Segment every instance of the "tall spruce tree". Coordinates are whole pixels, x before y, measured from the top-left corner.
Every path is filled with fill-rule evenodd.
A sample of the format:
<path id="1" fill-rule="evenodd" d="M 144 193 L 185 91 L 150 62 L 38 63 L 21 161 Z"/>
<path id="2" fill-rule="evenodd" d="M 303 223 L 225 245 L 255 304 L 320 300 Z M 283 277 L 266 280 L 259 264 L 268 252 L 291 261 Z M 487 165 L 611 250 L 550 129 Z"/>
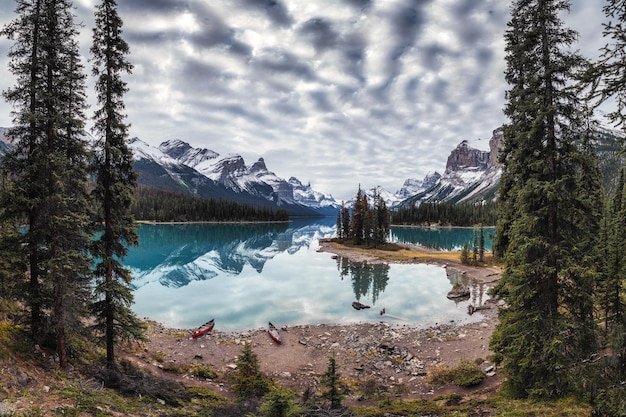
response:
<path id="1" fill-rule="evenodd" d="M 350 222 L 350 233 L 349 238 L 353 239 L 354 244 L 362 244 L 365 239 L 365 234 L 364 230 L 366 221 L 366 217 L 369 207 L 366 194 L 362 192 L 360 185 L 359 185 L 354 204 L 352 216 Z"/>
<path id="2" fill-rule="evenodd" d="M 97 321 L 96 327 L 104 337 L 107 355 L 107 365 L 110 369 L 115 367 L 115 345 L 122 339 L 142 338 L 143 327 L 130 308 L 134 297 L 130 288 L 131 276 L 129 270 L 122 265 L 121 260 L 127 253 L 127 246 L 139 244 L 131 209 L 133 194 L 137 178 L 133 168 L 133 155 L 127 143 L 128 127 L 125 121 L 123 98 L 128 89 L 121 76 L 131 72 L 132 66 L 126 58 L 129 52 L 129 47 L 122 37 L 122 21 L 117 12 L 117 0 L 102 0 L 96 9 L 91 52 L 93 59 L 93 74 L 96 78 L 96 89 L 99 107 L 95 110 L 93 131 L 98 140 L 95 155 L 95 169 L 96 185 L 93 192 L 97 205 L 96 224 L 101 228 L 99 238 L 93 242 L 92 250 L 94 257 L 99 260 L 95 270 L 97 281 L 95 291 L 97 298 L 92 307 Z"/>
<path id="3" fill-rule="evenodd" d="M 374 240 L 375 246 L 386 243 L 390 231 L 390 227 L 391 223 L 389 211 L 385 202 L 377 190 L 376 196 L 374 201 L 375 221 L 375 226 Z"/>
<path id="4" fill-rule="evenodd" d="M 87 148 L 83 133 L 86 107 L 85 92 L 85 78 L 77 44 L 78 28 L 74 21 L 71 0 L 20 0 L 16 8 L 17 18 L 2 29 L 3 34 L 16 42 L 10 52 L 10 69 L 16 78 L 16 85 L 3 92 L 5 99 L 13 105 L 13 126 L 8 136 L 16 142 L 15 150 L 6 155 L 4 168 L 13 181 L 5 211 L 7 217 L 21 220 L 27 227 L 20 243 L 23 258 L 28 265 L 29 281 L 28 289 L 24 294 L 24 302 L 30 311 L 30 330 L 35 340 L 40 343 L 53 340 L 62 367 L 67 367 L 67 353 L 72 335 L 81 329 L 89 297 L 90 269 L 91 260 L 87 254 L 90 239 L 89 204 L 87 189 Z M 49 321 L 52 327 L 44 326 Z M 51 320 L 44 320 L 48 314 Z"/>
<path id="5" fill-rule="evenodd" d="M 490 343 L 507 376 L 507 385 L 514 396 L 556 396 L 568 390 L 568 372 L 571 365 L 580 361 L 595 349 L 596 327 L 593 318 L 593 303 L 592 296 L 595 274 L 592 255 L 601 212 L 601 191 L 598 165 L 589 145 L 589 114 L 569 86 L 586 63 L 583 58 L 570 50 L 578 34 L 564 27 L 558 13 L 569 10 L 569 2 L 562 0 L 515 0 L 511 7 L 511 19 L 505 34 L 507 70 L 505 74 L 509 87 L 505 112 L 510 121 L 504 128 L 503 175 L 504 192 L 500 196 L 505 215 L 498 223 L 498 230 L 501 234 L 498 249 L 504 256 L 505 270 L 493 293 L 506 299 L 507 307 L 499 312 L 499 321 Z"/>

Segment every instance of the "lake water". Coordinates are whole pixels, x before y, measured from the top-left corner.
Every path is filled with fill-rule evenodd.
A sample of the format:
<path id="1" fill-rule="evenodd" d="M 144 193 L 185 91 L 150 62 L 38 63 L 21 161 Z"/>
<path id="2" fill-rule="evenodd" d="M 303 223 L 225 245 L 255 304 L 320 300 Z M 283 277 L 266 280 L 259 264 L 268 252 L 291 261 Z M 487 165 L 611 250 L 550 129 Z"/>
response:
<path id="1" fill-rule="evenodd" d="M 344 258 L 318 252 L 320 238 L 332 237 L 335 232 L 335 219 L 296 221 L 286 224 L 144 224 L 139 227 L 140 246 L 131 248 L 124 262 L 132 270 L 135 301 L 133 308 L 139 317 L 147 317 L 173 327 L 192 328 L 212 318 L 216 319 L 216 329 L 231 331 L 264 327 L 269 320 L 279 325 L 331 323 L 338 324 L 385 321 L 422 327 L 451 321 L 468 322 L 480 317 L 467 315 L 468 303 L 480 304 L 486 297 L 486 287 L 474 285 L 471 300 L 457 302 L 445 298 L 454 283 L 463 281 L 463 277 L 446 275 L 446 269 L 434 266 L 401 264 L 377 265 L 351 262 Z M 465 241 L 473 241 L 472 229 L 429 229 L 393 227 L 392 240 L 448 249 L 460 248 Z M 372 307 L 357 311 L 351 305 L 354 300 Z M 384 307 L 387 315 L 379 315 Z M 485 244 L 490 249 L 491 240 Z"/>

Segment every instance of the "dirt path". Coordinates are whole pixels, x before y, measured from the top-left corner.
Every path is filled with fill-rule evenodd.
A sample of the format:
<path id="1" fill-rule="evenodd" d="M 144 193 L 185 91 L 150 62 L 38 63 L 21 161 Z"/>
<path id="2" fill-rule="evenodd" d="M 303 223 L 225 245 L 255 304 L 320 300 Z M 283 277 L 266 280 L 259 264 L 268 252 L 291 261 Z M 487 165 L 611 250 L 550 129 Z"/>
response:
<path id="1" fill-rule="evenodd" d="M 476 313 L 479 321 L 465 325 L 448 323 L 425 329 L 392 325 L 386 322 L 350 325 L 303 325 L 279 329 L 284 342 L 280 345 L 273 342 L 264 328 L 235 333 L 215 331 L 192 341 L 187 330 L 167 329 L 157 324 L 152 327 L 148 336 L 150 340 L 139 353 L 129 354 L 133 361 L 166 377 L 172 377 L 184 382 L 204 385 L 225 396 L 232 397 L 228 382 L 235 372 L 237 355 L 241 352 L 244 343 L 250 342 L 259 359 L 262 371 L 284 386 L 291 387 L 299 392 L 320 390 L 320 377 L 326 370 L 330 356 L 335 355 L 339 371 L 349 391 L 348 402 L 365 403 L 376 398 L 398 396 L 407 399 L 432 397 L 451 392 L 467 395 L 472 391 L 450 386 L 434 387 L 427 384 L 427 374 L 440 365 L 456 366 L 461 360 L 476 362 L 484 370 L 490 370 L 488 342 L 497 319 L 497 306 L 488 300 L 484 305 L 486 309 Z M 428 262 L 465 275 L 478 282 L 493 285 L 500 276 L 497 268 L 476 268 L 433 256 Z M 422 262 L 412 252 L 420 249 L 407 246 L 408 255 L 390 260 L 373 253 L 364 254 L 334 246 L 323 241 L 320 251 L 348 257 L 356 261 L 379 262 Z M 219 376 L 212 380 L 199 379 L 189 375 L 177 375 L 162 370 L 177 364 L 209 364 Z M 489 372 L 489 376 L 478 389 L 482 391 L 496 387 L 499 383 L 498 373 Z"/>

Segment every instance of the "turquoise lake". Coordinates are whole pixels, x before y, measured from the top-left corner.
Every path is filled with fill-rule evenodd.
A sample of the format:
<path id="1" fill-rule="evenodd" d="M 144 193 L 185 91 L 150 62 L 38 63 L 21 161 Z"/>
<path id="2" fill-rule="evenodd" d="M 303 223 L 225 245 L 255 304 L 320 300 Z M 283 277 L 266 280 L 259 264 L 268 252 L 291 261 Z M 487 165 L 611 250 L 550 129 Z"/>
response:
<path id="1" fill-rule="evenodd" d="M 448 276 L 444 268 L 426 265 L 354 263 L 329 253 L 319 253 L 319 239 L 335 236 L 335 219 L 327 219 L 301 220 L 283 224 L 142 224 L 139 228 L 140 246 L 131 248 L 125 262 L 132 272 L 135 301 L 133 308 L 139 317 L 147 317 L 172 327 L 191 328 L 215 317 L 217 330 L 232 331 L 265 327 L 269 320 L 279 325 L 331 323 L 336 324 L 387 321 L 392 323 L 423 327 L 452 321 L 467 322 L 480 318 L 466 314 L 468 303 L 479 304 L 485 300 L 487 287 L 472 285 L 472 298 L 458 303 L 445 297 L 454 284 L 465 279 L 458 276 Z M 444 250 L 459 250 L 465 241 L 472 242 L 474 230 L 459 228 L 426 229 L 411 227 L 392 227 L 391 241 L 418 244 Z M 372 307 L 357 312 L 351 305 L 354 300 Z M 486 247 L 491 248 L 490 229 L 485 229 Z M 379 315 L 382 308 L 386 310 L 386 316 Z"/>

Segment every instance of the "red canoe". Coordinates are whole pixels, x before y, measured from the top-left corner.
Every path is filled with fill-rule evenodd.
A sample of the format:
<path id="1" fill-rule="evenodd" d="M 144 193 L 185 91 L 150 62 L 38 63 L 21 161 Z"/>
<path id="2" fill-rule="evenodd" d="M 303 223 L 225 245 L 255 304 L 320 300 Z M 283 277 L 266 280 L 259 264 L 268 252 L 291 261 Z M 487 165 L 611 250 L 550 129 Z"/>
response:
<path id="1" fill-rule="evenodd" d="M 194 331 L 191 337 L 195 339 L 196 338 L 205 334 L 212 330 L 214 326 L 214 319 L 211 319 L 210 321 L 204 324 Z"/>
<path id="2" fill-rule="evenodd" d="M 270 336 L 276 343 L 281 344 L 281 337 L 279 333 L 277 328 L 270 322 L 269 323 L 268 332 Z"/>

